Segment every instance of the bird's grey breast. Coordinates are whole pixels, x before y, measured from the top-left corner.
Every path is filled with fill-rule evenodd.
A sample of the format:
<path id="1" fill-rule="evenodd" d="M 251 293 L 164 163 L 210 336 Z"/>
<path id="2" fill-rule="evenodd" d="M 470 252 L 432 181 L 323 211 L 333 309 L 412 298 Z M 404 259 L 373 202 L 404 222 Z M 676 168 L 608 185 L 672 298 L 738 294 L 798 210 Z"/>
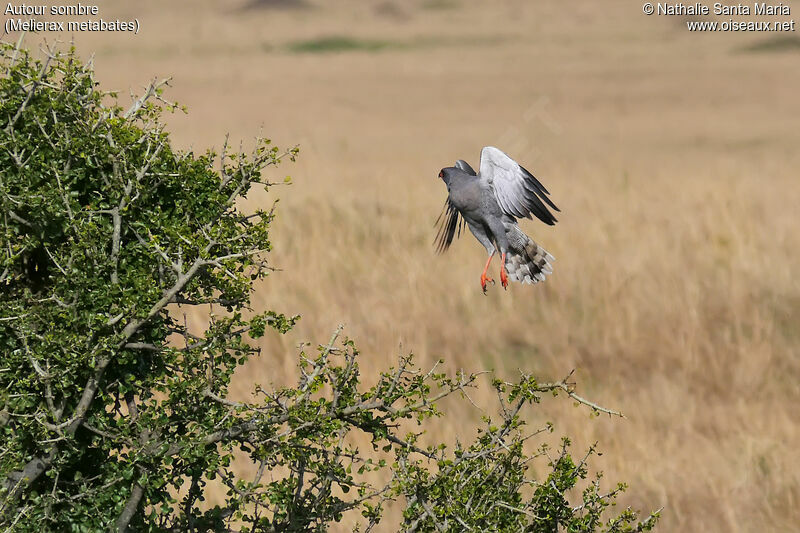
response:
<path id="1" fill-rule="evenodd" d="M 461 175 L 459 179 L 451 181 L 450 194 L 450 199 L 453 204 L 467 220 L 477 220 L 481 218 L 479 215 L 484 206 L 486 193 L 484 185 L 475 176 Z"/>

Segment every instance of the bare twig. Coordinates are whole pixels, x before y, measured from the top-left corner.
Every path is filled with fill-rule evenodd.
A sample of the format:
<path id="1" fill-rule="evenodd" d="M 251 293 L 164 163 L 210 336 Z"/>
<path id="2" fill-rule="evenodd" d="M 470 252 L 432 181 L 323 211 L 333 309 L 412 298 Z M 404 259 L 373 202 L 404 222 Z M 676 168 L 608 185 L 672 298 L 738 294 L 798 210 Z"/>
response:
<path id="1" fill-rule="evenodd" d="M 125 120 L 131 118 L 145 104 L 147 100 L 156 95 L 159 88 L 169 84 L 172 78 L 164 78 L 166 79 L 158 80 L 154 79 L 146 88 L 144 94 L 134 102 L 124 115 Z"/>
<path id="2" fill-rule="evenodd" d="M 625 417 L 621 412 L 603 407 L 578 395 L 574 392 L 575 384 L 568 381 L 574 372 L 573 369 L 563 380 L 554 383 L 540 384 L 536 388 L 542 392 L 557 390 L 562 390 L 568 394 L 568 396 L 577 402 L 590 407 L 592 410 L 614 416 Z"/>

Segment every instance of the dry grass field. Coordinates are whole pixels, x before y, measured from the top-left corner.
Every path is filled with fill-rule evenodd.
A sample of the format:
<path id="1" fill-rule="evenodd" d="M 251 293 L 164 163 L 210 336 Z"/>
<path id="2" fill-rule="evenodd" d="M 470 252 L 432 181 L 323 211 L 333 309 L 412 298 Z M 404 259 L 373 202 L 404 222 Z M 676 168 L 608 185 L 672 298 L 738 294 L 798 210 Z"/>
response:
<path id="1" fill-rule="evenodd" d="M 280 270 L 257 288 L 256 305 L 304 317 L 292 333 L 264 340 L 264 357 L 250 362 L 238 385 L 244 395 L 254 382 L 284 384 L 294 379 L 296 346 L 303 341 L 324 342 L 340 322 L 362 351 L 365 380 L 412 350 L 426 366 L 443 357 L 448 369 L 492 370 L 509 379 L 522 370 L 552 381 L 575 369 L 580 393 L 605 406 L 623 410 L 627 419 L 592 418 L 566 400 L 544 402 L 531 416 L 556 423 L 556 435 L 571 435 L 578 451 L 597 441 L 604 454 L 592 463 L 610 481 L 624 480 L 632 487 L 622 501 L 645 511 L 664 506 L 661 531 L 753 532 L 797 530 L 800 519 L 800 123 L 800 37 L 750 33 L 689 33 L 677 18 L 642 15 L 640 3 L 626 1 L 578 2 L 505 0 L 492 5 L 464 0 L 354 1 L 148 2 L 100 3 L 104 18 L 140 17 L 140 35 L 80 34 L 73 37 L 85 55 L 92 51 L 98 75 L 105 89 L 138 90 L 153 76 L 174 76 L 169 97 L 189 106 L 189 115 L 171 115 L 168 126 L 181 147 L 220 147 L 226 131 L 247 146 L 260 128 L 280 146 L 300 144 L 299 161 L 277 169 L 276 180 L 290 173 L 295 184 L 249 199 L 255 207 L 280 198 L 272 261 Z M 446 194 L 437 172 L 462 157 L 476 166 L 480 147 L 491 144 L 503 148 L 541 179 L 562 211 L 556 227 L 525 221 L 522 227 L 557 258 L 554 275 L 542 286 L 492 286 L 485 297 L 478 286 L 485 252 L 470 235 L 463 237 L 443 256 L 433 254 L 434 223 Z M 480 416 L 470 405 L 449 405 L 451 415 L 433 428 L 432 435 L 469 437 L 467 422 Z M 472 396 L 477 404 L 492 405 L 488 389 Z"/>

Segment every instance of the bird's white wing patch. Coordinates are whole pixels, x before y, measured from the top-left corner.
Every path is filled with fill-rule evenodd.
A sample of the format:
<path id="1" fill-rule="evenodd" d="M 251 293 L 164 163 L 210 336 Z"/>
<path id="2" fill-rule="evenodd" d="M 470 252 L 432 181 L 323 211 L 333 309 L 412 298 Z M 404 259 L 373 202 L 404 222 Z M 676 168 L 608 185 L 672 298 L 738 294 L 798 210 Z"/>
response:
<path id="1" fill-rule="evenodd" d="M 502 151 L 494 147 L 489 146 L 482 148 L 480 164 L 480 177 L 493 188 L 496 199 L 502 210 L 507 214 L 517 218 L 530 217 L 531 213 L 547 224 L 553 225 L 556 220 L 543 203 L 542 200 L 558 212 L 558 208 L 546 197 L 549 193 L 533 175 Z"/>

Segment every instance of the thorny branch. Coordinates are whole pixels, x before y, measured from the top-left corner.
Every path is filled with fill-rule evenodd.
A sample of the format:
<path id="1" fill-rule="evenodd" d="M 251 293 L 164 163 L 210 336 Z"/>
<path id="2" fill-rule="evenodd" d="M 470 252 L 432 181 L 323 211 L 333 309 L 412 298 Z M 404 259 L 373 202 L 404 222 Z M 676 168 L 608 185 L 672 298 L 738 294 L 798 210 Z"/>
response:
<path id="1" fill-rule="evenodd" d="M 581 404 L 588 406 L 594 411 L 623 418 L 626 418 L 621 412 L 603 407 L 578 395 L 574 392 L 576 384 L 569 381 L 575 371 L 574 368 L 565 378 L 560 381 L 552 383 L 540 384 L 539 389 L 543 392 L 563 390 L 572 399 Z"/>

